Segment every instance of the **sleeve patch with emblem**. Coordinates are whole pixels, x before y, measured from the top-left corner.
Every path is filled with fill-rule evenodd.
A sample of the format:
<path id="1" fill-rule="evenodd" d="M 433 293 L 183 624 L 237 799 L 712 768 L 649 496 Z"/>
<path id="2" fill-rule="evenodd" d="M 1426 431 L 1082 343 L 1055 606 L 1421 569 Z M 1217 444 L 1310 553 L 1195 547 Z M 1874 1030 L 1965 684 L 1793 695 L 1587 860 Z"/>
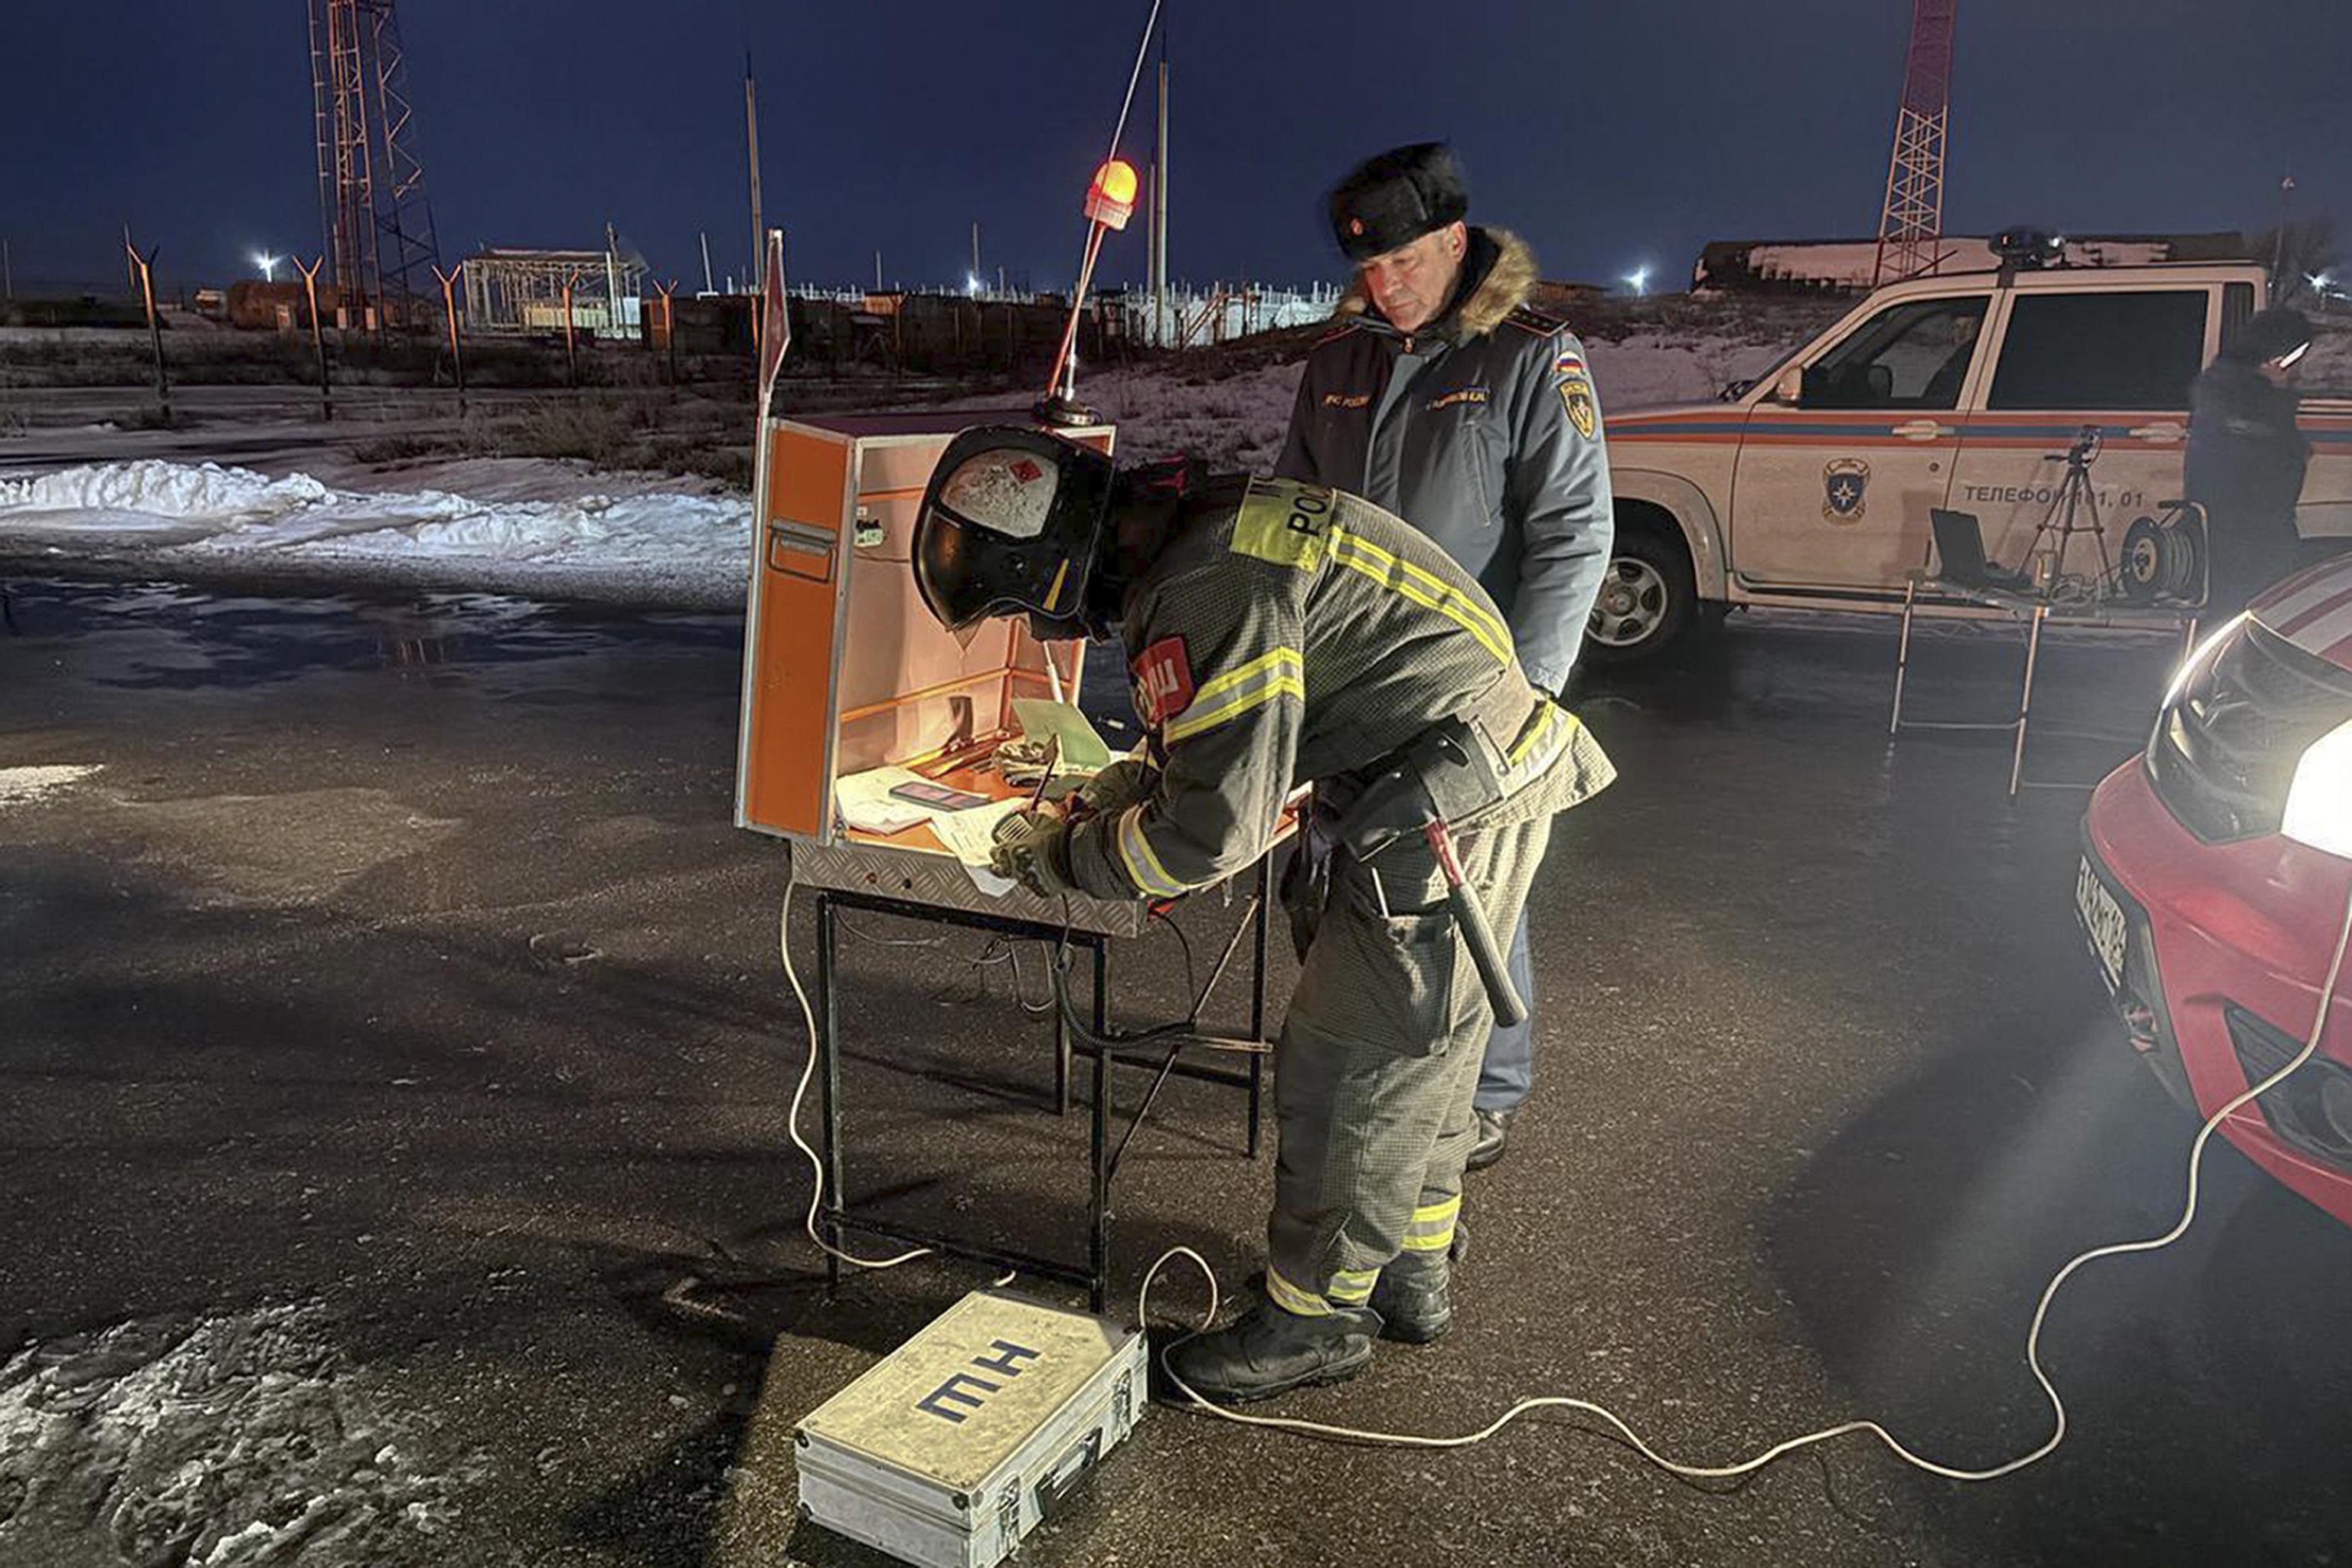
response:
<path id="1" fill-rule="evenodd" d="M 1580 436 L 1589 440 L 1595 437 L 1599 424 L 1597 405 L 1592 385 L 1580 361 L 1573 371 L 1563 371 L 1558 388 L 1569 418 Z M 1569 356 L 1563 356 L 1564 366 Z"/>
<path id="2" fill-rule="evenodd" d="M 1148 727 L 1157 729 L 1189 708 L 1194 697 L 1195 689 L 1182 637 L 1169 637 L 1149 646 L 1131 666 L 1137 710 Z"/>

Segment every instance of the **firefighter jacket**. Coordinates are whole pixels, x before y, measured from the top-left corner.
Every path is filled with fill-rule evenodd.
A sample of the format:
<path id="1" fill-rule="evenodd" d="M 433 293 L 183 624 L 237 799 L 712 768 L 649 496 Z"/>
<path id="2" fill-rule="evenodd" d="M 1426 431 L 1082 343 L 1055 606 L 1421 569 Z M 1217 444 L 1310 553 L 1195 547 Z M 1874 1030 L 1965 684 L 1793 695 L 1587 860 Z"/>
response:
<path id="1" fill-rule="evenodd" d="M 1527 682 L 1495 605 L 1438 547 L 1396 518 L 1350 495 L 1287 480 L 1213 479 L 1181 501 L 1165 543 L 1126 588 L 1120 627 L 1159 777 L 1151 795 L 1124 810 L 1078 822 L 1067 841 L 1073 880 L 1082 890 L 1107 898 L 1169 897 L 1214 882 L 1260 858 L 1279 833 L 1286 800 L 1298 784 L 1341 779 L 1379 761 L 1445 715 L 1469 719 L 1505 782 L 1498 802 L 1457 827 L 1517 821 L 1580 801 L 1613 777 L 1608 760 L 1576 719 Z"/>
<path id="2" fill-rule="evenodd" d="M 1529 249 L 1510 234 L 1474 227 L 1457 299 L 1439 319 L 1414 334 L 1398 332 L 1353 291 L 1339 308 L 1343 323 L 1309 352 L 1277 474 L 1360 494 L 1413 524 L 1469 572 L 1503 612 L 1528 679 L 1546 692 L 1564 689 L 1610 556 L 1613 528 L 1610 479 L 1600 410 L 1582 346 L 1561 321 L 1526 306 L 1537 273 Z"/>

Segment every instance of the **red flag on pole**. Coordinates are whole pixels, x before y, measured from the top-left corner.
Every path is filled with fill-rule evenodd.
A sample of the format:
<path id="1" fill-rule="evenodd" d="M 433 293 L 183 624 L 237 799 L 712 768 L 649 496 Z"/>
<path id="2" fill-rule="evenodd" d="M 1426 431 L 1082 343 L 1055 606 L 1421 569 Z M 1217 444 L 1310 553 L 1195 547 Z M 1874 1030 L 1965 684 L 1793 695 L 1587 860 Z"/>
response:
<path id="1" fill-rule="evenodd" d="M 761 315 L 761 362 L 759 391 L 762 410 L 766 409 L 790 340 L 789 314 L 783 271 L 783 235 L 781 229 L 770 229 L 767 235 Z"/>

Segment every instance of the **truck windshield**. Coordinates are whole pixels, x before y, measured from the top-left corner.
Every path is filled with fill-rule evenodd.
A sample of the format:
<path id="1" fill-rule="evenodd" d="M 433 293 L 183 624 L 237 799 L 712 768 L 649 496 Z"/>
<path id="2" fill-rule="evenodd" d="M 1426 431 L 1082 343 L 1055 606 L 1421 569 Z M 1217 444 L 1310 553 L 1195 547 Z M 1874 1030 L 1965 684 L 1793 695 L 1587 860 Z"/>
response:
<path id="1" fill-rule="evenodd" d="M 1986 311 L 1989 297 L 1980 295 L 1909 301 L 1893 306 L 1873 317 L 1805 371 L 1799 405 L 1806 408 L 1949 410 L 1956 407 Z"/>

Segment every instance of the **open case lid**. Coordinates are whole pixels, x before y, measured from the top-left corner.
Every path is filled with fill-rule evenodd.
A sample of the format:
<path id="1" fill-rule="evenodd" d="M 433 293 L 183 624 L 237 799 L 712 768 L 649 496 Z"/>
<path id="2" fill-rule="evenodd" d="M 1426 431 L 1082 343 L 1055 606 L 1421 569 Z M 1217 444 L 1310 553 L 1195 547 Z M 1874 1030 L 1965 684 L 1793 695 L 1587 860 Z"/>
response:
<path id="1" fill-rule="evenodd" d="M 958 765 L 984 759 L 997 739 L 1018 730 L 1012 700 L 1052 694 L 1047 649 L 1012 619 L 984 626 L 969 647 L 937 623 L 921 602 L 911 571 L 911 544 L 919 502 L 938 458 L 956 433 L 981 424 L 1032 422 L 1021 410 L 967 410 L 817 416 L 769 421 L 764 433 L 746 636 L 736 820 L 740 826 L 828 845 L 846 831 L 837 826 L 833 790 L 837 778 L 895 763 L 983 794 L 1004 793 L 994 775 Z M 1074 645 L 1053 650 L 1064 695 L 1075 701 L 1081 658 Z M 945 852 L 925 828 L 877 839 L 898 847 Z M 1108 451 L 1113 429 L 1097 425 L 1059 433 Z"/>

